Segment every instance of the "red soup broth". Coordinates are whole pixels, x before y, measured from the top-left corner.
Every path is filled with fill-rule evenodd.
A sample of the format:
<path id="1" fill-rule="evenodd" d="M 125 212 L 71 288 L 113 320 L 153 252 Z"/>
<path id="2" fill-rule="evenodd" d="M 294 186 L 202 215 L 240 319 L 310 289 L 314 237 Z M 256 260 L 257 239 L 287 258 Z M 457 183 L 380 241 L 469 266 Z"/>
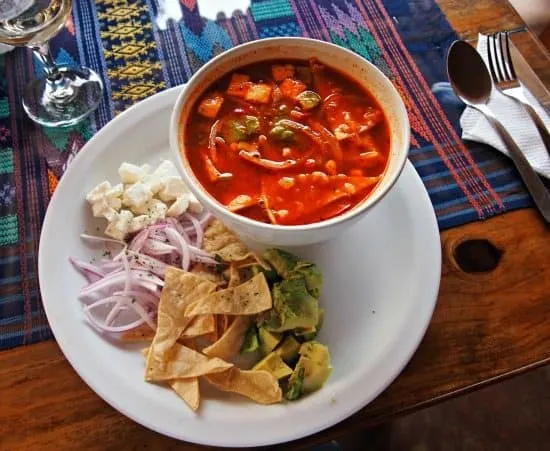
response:
<path id="1" fill-rule="evenodd" d="M 346 212 L 369 196 L 385 172 L 389 160 L 390 140 L 388 121 L 379 105 L 365 87 L 338 71 L 313 60 L 267 61 L 245 66 L 228 74 L 210 86 L 193 107 L 186 124 L 183 147 L 190 165 L 204 189 L 233 212 L 262 222 L 284 225 L 310 224 L 325 220 Z"/>

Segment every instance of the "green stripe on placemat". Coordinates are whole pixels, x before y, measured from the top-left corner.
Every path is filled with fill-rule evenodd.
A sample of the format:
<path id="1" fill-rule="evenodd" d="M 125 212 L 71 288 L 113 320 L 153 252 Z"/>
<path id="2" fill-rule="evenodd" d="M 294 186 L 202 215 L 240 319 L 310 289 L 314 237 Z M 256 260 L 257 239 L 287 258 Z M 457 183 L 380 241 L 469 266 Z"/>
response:
<path id="1" fill-rule="evenodd" d="M 13 157 L 13 151 L 11 148 L 8 148 L 0 150 L 0 174 L 9 174 L 13 173 L 14 168 Z"/>
<path id="2" fill-rule="evenodd" d="M 10 215 L 6 216 L 0 217 L 0 246 L 3 246 L 15 244 L 18 242 L 18 219 L 16 215 Z"/>

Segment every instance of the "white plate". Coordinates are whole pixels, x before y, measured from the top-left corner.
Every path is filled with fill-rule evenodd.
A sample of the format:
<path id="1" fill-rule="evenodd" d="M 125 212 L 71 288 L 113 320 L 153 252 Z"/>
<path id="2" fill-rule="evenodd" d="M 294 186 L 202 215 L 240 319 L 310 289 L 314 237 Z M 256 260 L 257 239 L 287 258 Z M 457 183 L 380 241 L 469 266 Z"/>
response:
<path id="1" fill-rule="evenodd" d="M 235 395 L 222 394 L 203 400 L 199 415 L 193 413 L 172 390 L 144 382 L 143 358 L 135 347 L 124 347 L 105 341 L 86 325 L 77 296 L 83 280 L 70 265 L 68 257 L 91 258 L 90 250 L 78 237 L 83 230 L 94 231 L 96 226 L 83 197 L 95 184 L 105 179 L 116 181 L 120 162 L 154 163 L 169 156 L 168 131 L 171 109 L 179 92 L 174 88 L 149 98 L 119 116 L 96 134 L 73 160 L 56 190 L 45 217 L 40 243 L 39 260 L 40 287 L 47 316 L 58 343 L 75 370 L 96 393 L 119 411 L 143 425 L 166 435 L 196 443 L 225 446 L 251 446 L 273 444 L 300 438 L 322 430 L 344 419 L 368 404 L 392 382 L 410 359 L 424 335 L 434 309 L 440 280 L 441 258 L 439 235 L 434 212 L 423 184 L 409 162 L 399 181 L 387 196 L 364 220 L 337 239 L 321 245 L 301 249 L 297 252 L 321 265 L 326 285 L 320 302 L 326 310 L 325 321 L 319 340 L 329 345 L 334 371 L 324 388 L 298 402 L 269 406 L 257 405 Z"/>

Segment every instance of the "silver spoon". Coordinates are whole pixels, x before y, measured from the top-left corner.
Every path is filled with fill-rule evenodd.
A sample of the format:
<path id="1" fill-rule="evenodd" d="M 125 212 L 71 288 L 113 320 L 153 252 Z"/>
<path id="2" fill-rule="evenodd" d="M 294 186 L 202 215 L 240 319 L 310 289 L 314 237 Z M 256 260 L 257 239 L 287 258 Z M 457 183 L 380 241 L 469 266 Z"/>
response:
<path id="1" fill-rule="evenodd" d="M 464 103 L 484 114 L 491 124 L 501 137 L 509 151 L 510 156 L 540 212 L 546 221 L 550 223 L 550 194 L 512 137 L 493 113 L 488 105 L 489 100 L 494 88 L 490 74 L 480 54 L 467 41 L 454 41 L 448 52 L 447 65 L 448 76 L 455 93 Z"/>

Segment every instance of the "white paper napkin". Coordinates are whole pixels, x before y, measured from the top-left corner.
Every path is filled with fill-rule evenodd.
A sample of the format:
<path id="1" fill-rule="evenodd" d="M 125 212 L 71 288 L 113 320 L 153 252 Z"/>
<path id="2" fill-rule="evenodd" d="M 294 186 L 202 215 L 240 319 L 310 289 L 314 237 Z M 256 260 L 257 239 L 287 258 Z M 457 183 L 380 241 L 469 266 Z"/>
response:
<path id="1" fill-rule="evenodd" d="M 545 177 L 550 178 L 550 157 L 536 128 L 527 112 L 513 100 L 499 93 L 495 92 L 489 104 L 495 114 L 514 139 L 535 170 Z M 507 155 L 508 152 L 500 137 L 482 114 L 471 108 L 467 107 L 461 117 L 460 121 L 462 128 L 462 139 L 470 140 L 487 144 Z M 524 87 L 517 87 L 505 91 L 530 104 L 540 116 L 550 130 L 550 118 L 532 94 Z M 487 63 L 487 35 L 479 34 L 477 49 Z"/>

